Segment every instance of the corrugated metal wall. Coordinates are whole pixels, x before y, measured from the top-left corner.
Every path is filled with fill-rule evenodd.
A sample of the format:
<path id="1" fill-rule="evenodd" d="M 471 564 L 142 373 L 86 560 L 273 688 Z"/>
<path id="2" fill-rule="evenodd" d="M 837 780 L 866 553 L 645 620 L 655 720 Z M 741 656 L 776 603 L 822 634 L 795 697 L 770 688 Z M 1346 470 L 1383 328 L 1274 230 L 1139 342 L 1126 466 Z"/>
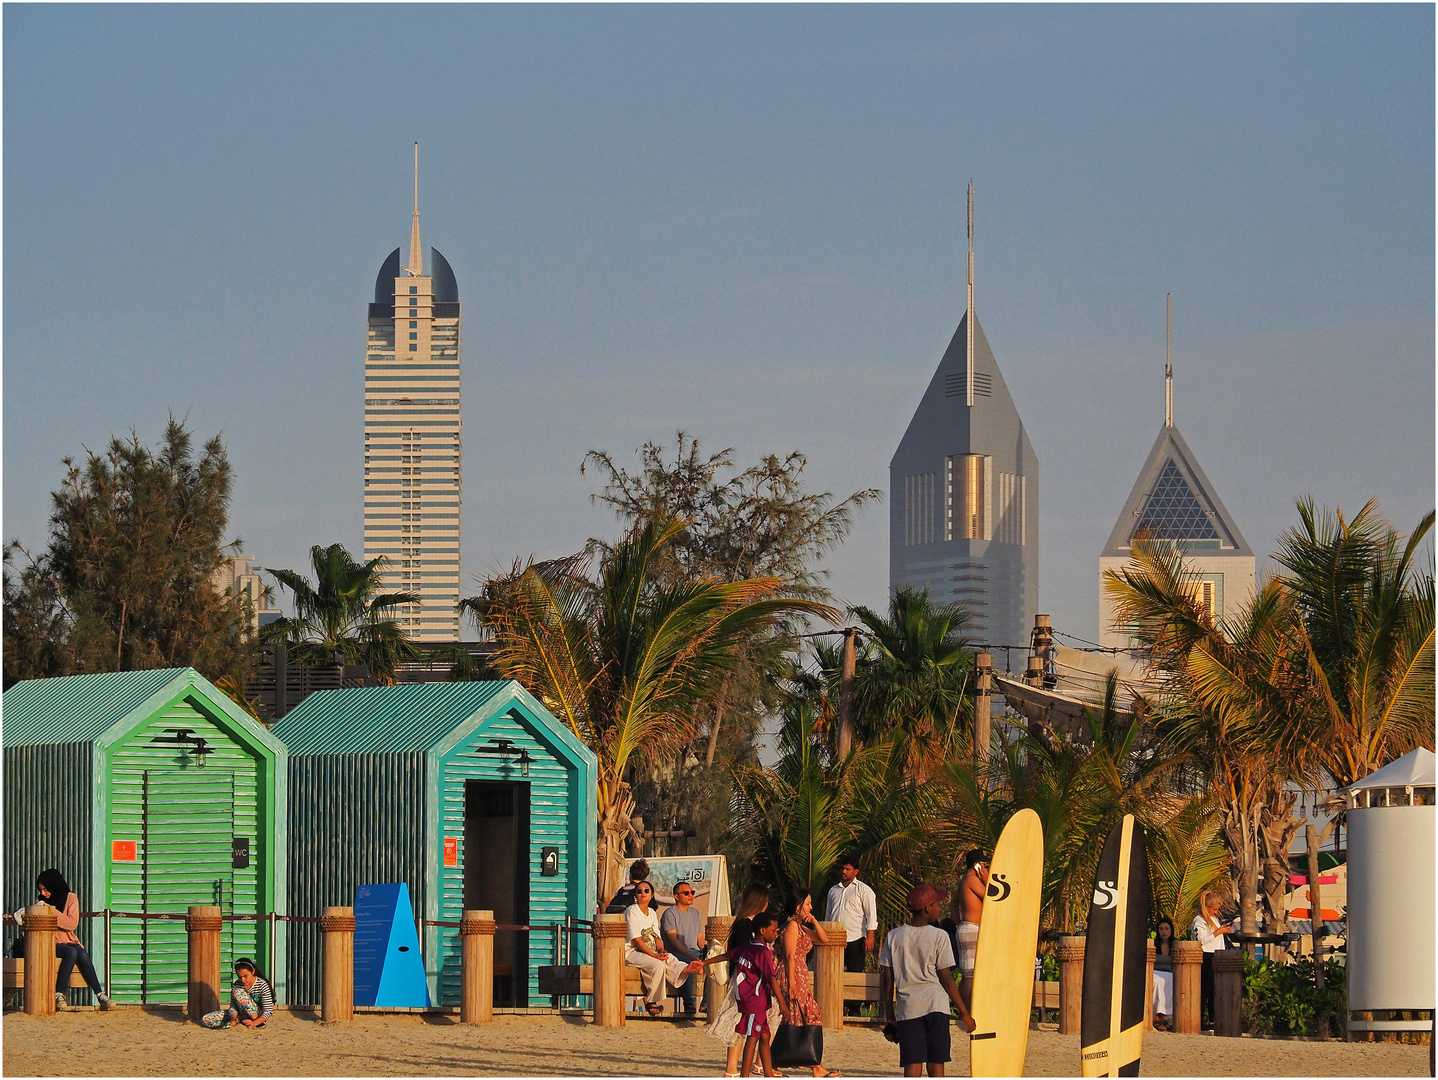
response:
<path id="1" fill-rule="evenodd" d="M 362 884 L 407 882 L 417 916 L 425 910 L 425 753 L 376 754 L 293 756 L 289 757 L 289 914 L 317 917 L 325 905 L 353 906 L 356 888 Z M 293 1004 L 319 1004 L 322 955 L 316 924 L 293 923 L 289 925 L 288 952 L 289 1000 Z"/>
<path id="2" fill-rule="evenodd" d="M 92 808 L 94 744 L 76 744 L 8 747 L 4 751 L 4 884 L 4 911 L 13 912 L 36 902 L 35 880 L 44 869 L 58 868 L 79 900 L 82 912 L 104 906 L 102 895 L 97 897 L 91 871 L 93 838 Z M 103 945 L 102 923 L 82 919 L 77 934 L 100 966 L 103 958 L 91 945 Z"/>
<path id="3" fill-rule="evenodd" d="M 435 838 L 430 856 L 440 864 L 440 920 L 460 920 L 464 902 L 465 781 L 470 780 L 527 781 L 530 786 L 529 891 L 529 925 L 560 923 L 579 910 L 576 874 L 584 871 L 576 866 L 574 829 L 582 826 L 583 797 L 577 793 L 578 770 L 559 760 L 510 713 L 492 719 L 448 756 L 442 765 L 443 786 L 440 807 L 442 837 Z M 456 931 L 438 927 L 437 947 L 425 951 L 439 966 L 440 1005 L 460 1004 L 460 942 Z M 510 739 L 516 748 L 526 748 L 533 759 L 528 777 L 522 777 L 515 763 L 504 769 L 501 758 L 474 755 L 474 749 L 494 739 Z M 531 1002 L 538 1001 L 538 966 L 558 963 L 551 934 L 529 934 L 529 993 Z M 541 877 L 540 858 L 543 846 L 559 847 L 559 876 Z M 443 838 L 456 838 L 459 846 L 459 867 L 443 868 L 441 854 Z"/>
<path id="4" fill-rule="evenodd" d="M 240 745 L 187 702 L 181 699 L 138 727 L 110 751 L 110 840 L 135 840 L 136 862 L 110 862 L 109 906 L 115 910 L 184 913 L 191 904 L 220 904 L 225 914 L 260 914 L 260 874 L 273 857 L 262 829 L 259 801 L 259 762 L 252 751 Z M 114 992 L 121 1002 L 183 1002 L 187 995 L 187 937 L 182 921 L 115 919 L 112 927 Z M 258 922 L 226 922 L 221 938 L 225 969 L 238 956 L 248 955 L 265 967 L 267 930 Z M 213 749 L 202 769 L 176 745 L 154 744 L 152 738 L 174 728 L 190 728 Z M 249 869 L 231 869 L 232 838 L 249 838 L 251 854 Z"/>

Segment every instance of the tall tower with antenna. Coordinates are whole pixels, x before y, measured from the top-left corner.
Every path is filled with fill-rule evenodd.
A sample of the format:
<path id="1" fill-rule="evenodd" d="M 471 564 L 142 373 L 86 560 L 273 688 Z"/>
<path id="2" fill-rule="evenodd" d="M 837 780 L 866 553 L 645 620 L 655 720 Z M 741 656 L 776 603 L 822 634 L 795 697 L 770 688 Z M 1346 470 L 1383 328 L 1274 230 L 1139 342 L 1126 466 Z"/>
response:
<path id="1" fill-rule="evenodd" d="M 1038 600 L 1039 463 L 985 335 L 975 310 L 975 200 L 972 180 L 967 191 L 966 310 L 918 405 L 890 465 L 890 591 L 906 586 L 924 587 L 940 603 L 963 603 L 971 617 L 964 631 L 976 643 L 1020 648 L 1012 656 L 1021 666 Z"/>
<path id="2" fill-rule="evenodd" d="M 1118 649 L 1129 648 L 1129 639 L 1114 621 L 1113 603 L 1105 586 L 1105 573 L 1130 564 L 1134 540 L 1141 536 L 1181 547 L 1193 597 L 1218 620 L 1253 596 L 1257 560 L 1174 422 L 1171 294 L 1166 297 L 1165 373 L 1165 420 L 1099 559 L 1099 601 L 1100 645 Z"/>
<path id="3" fill-rule="evenodd" d="M 461 308 L 455 276 L 446 258 L 432 247 L 426 274 L 420 237 L 418 143 L 414 149 L 414 204 L 408 261 L 402 266 L 398 247 L 382 263 L 368 310 L 365 364 L 364 558 L 387 557 L 388 563 L 381 591 L 414 593 L 418 601 L 395 610 L 399 623 L 417 643 L 455 641 L 461 637 L 459 616 L 461 479 L 460 346 Z"/>

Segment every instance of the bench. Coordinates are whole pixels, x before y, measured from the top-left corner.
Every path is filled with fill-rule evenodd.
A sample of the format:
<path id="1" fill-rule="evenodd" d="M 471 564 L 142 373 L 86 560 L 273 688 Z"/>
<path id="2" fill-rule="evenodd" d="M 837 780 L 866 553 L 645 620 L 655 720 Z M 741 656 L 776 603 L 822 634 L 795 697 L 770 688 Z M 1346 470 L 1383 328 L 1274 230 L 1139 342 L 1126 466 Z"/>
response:
<path id="1" fill-rule="evenodd" d="M 592 965 L 566 965 L 562 966 L 541 966 L 538 970 L 538 994 L 545 996 L 558 996 L 593 995 L 594 989 Z M 845 972 L 843 995 L 845 1001 L 879 1002 L 880 978 L 878 973 L 859 973 Z M 1033 1007 L 1057 1009 L 1059 1005 L 1059 987 L 1056 981 L 1034 983 Z M 625 995 L 642 995 L 643 989 L 638 969 L 625 965 Z"/>
<path id="2" fill-rule="evenodd" d="M 3 962 L 3 990 L 23 990 L 25 986 L 25 960 L 21 958 L 5 958 Z M 71 973 L 69 987 L 83 989 L 88 986 L 79 970 L 75 967 Z"/>

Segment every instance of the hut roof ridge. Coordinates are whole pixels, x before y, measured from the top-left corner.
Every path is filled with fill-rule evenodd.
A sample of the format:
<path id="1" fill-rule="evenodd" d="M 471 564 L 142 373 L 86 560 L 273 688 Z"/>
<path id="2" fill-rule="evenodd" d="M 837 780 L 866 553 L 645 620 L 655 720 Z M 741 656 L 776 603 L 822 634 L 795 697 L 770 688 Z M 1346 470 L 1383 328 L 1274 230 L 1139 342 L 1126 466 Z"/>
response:
<path id="1" fill-rule="evenodd" d="M 421 683 L 390 686 L 334 689 L 312 693 L 274 725 L 272 733 L 285 744 L 291 754 L 426 753 L 440 746 L 456 727 L 457 716 L 469 716 L 491 702 L 498 695 L 519 685 L 510 681 L 488 680 L 456 683 Z"/>

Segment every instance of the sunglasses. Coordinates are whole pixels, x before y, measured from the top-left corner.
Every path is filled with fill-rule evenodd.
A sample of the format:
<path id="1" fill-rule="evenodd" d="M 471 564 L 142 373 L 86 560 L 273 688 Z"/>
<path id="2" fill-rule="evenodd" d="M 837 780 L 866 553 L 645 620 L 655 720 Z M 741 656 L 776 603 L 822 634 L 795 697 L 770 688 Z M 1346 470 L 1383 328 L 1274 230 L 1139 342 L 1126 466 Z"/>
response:
<path id="1" fill-rule="evenodd" d="M 636 890 L 636 894 L 641 895 L 652 895 L 652 889 L 646 888 L 640 888 Z"/>
<path id="2" fill-rule="evenodd" d="M 678 896 L 690 896 L 694 895 L 693 891 L 689 889 L 682 890 L 676 890 L 675 895 Z"/>

